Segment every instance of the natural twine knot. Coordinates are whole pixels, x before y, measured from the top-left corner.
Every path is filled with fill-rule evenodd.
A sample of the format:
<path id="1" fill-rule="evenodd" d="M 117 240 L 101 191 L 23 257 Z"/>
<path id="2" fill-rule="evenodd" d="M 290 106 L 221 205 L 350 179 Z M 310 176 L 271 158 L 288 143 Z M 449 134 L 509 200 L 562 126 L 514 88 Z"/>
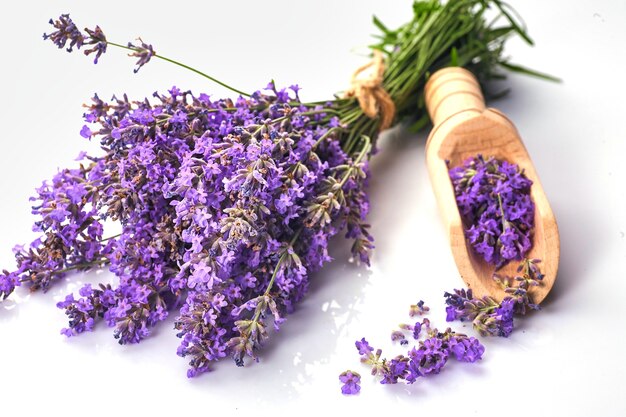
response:
<path id="1" fill-rule="evenodd" d="M 363 112 L 370 118 L 376 118 L 380 112 L 380 131 L 384 130 L 391 126 L 395 115 L 396 107 L 391 97 L 383 87 L 383 77 L 385 68 L 383 54 L 378 50 L 373 50 L 373 60 L 357 69 L 352 76 L 351 83 L 351 87 L 346 93 L 346 97 L 356 97 Z M 362 73 L 371 68 L 373 69 L 370 76 L 367 78 L 359 78 Z"/>

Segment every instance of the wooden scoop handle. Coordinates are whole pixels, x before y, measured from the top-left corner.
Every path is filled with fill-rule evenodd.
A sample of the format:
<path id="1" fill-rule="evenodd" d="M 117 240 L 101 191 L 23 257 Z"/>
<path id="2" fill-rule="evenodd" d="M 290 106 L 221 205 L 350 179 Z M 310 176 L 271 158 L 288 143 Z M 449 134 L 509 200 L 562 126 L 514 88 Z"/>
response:
<path id="1" fill-rule="evenodd" d="M 438 71 L 430 77 L 425 87 L 425 98 L 428 111 L 434 126 L 437 126 L 449 118 L 463 111 L 474 110 L 481 113 L 485 110 L 485 101 L 479 83 L 472 73 L 463 68 L 457 67 L 449 67 Z"/>
<path id="2" fill-rule="evenodd" d="M 558 228 L 553 214 L 532 162 L 513 123 L 500 112 L 487 108 L 478 82 L 471 72 L 458 67 L 450 67 L 435 72 L 425 85 L 425 99 L 428 111 L 434 126 L 426 145 L 426 161 L 445 229 L 448 234 L 453 255 L 461 276 L 477 296 L 489 295 L 500 301 L 505 294 L 498 283 L 493 280 L 494 266 L 485 262 L 468 244 L 449 175 L 449 167 L 459 166 L 468 158 L 481 154 L 514 163 L 524 170 L 525 174 L 532 182 L 531 197 L 535 204 L 535 213 L 533 237 L 533 246 L 527 257 L 542 259 L 541 268 L 544 274 L 543 285 L 530 289 L 534 303 L 541 303 L 552 287 L 556 278 L 560 252 Z M 499 268 L 498 273 L 505 276 L 516 276 L 516 261 Z"/>

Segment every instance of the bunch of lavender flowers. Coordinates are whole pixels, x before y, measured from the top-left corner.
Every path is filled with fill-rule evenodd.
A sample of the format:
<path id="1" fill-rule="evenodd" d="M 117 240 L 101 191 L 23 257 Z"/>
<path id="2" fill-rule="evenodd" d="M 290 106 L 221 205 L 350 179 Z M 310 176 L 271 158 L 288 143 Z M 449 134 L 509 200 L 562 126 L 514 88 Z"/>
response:
<path id="1" fill-rule="evenodd" d="M 517 270 L 518 274 L 516 277 L 507 277 L 494 275 L 494 280 L 500 284 L 506 296 L 499 302 L 487 295 L 481 298 L 474 297 L 472 290 L 455 289 L 453 293 L 444 293 L 448 307 L 446 309 L 447 315 L 446 320 L 450 322 L 455 320 L 471 322 L 474 328 L 484 336 L 495 336 L 508 337 L 513 331 L 515 314 L 524 315 L 531 310 L 540 310 L 539 304 L 533 303 L 530 291 L 533 287 L 541 285 L 543 276 L 537 264 L 541 261 L 535 259 L 524 259 L 520 264 Z"/>
<path id="2" fill-rule="evenodd" d="M 154 95 L 158 103 L 118 101 L 107 104 L 95 97 L 85 116 L 106 153 L 99 157 L 85 157 L 90 163 L 77 171 L 64 171 L 40 189 L 36 211 L 42 219 L 37 223 L 47 238 L 34 242 L 30 252 L 18 251 L 18 282 L 45 289 L 68 270 L 106 264 L 120 278 L 118 287 L 82 288 L 78 300 L 71 295 L 59 304 L 70 318 L 70 326 L 62 332 L 69 335 L 91 330 L 99 319 L 104 319 L 122 344 L 139 342 L 174 308 L 181 309 L 175 325 L 182 340 L 178 353 L 190 359 L 190 375 L 208 370 L 210 362 L 229 355 L 239 364 L 265 342 L 269 321 L 277 328 L 307 291 L 309 274 L 330 259 L 327 248 L 329 238 L 347 228 L 351 238 L 368 242 L 354 246 L 354 257 L 368 263 L 371 238 L 363 221 L 370 206 L 362 186 L 367 177 L 366 145 L 359 154 L 348 156 L 332 136 L 341 127 L 335 122 L 324 122 L 325 110 L 295 105 L 297 99 L 269 84 L 270 94 L 256 92 L 248 99 L 211 101 L 207 95 L 194 96 L 174 88 L 166 95 Z M 102 222 L 106 219 L 120 221 L 122 234 L 103 242 Z"/>
<path id="3" fill-rule="evenodd" d="M 139 342 L 149 335 L 152 328 L 175 310 L 179 311 L 175 325 L 182 340 L 178 353 L 190 359 L 189 377 L 207 371 L 213 361 L 230 356 L 240 366 L 245 356 L 256 358 L 256 350 L 267 340 L 269 324 L 277 328 L 306 292 L 310 274 L 330 259 L 327 249 L 328 239 L 343 230 L 353 242 L 353 258 L 368 264 L 373 244 L 365 219 L 369 206 L 365 190 L 368 174 L 367 163 L 381 126 L 381 118 L 366 116 L 353 96 L 322 103 L 301 103 L 297 86 L 278 90 L 271 82 L 268 93 L 239 91 L 189 66 L 157 54 L 152 46 L 144 42 L 120 44 L 109 41 L 100 27 L 81 31 L 67 14 L 50 21 L 55 30 L 43 37 L 68 51 L 84 48 L 85 55 L 95 54 L 94 63 L 112 46 L 127 49 L 137 60 L 136 72 L 153 58 L 160 58 L 193 71 L 232 90 L 240 98 L 212 100 L 207 95 L 174 89 L 137 102 L 123 95 L 104 102 L 96 95 L 87 110 L 81 136 L 100 139 L 103 155 L 83 155 L 80 168 L 63 170 L 38 190 L 33 211 L 39 218 L 34 227 L 42 235 L 27 248 L 16 247 L 17 269 L 0 273 L 0 297 L 5 298 L 19 285 L 45 290 L 70 271 L 107 267 L 120 279 L 116 285 L 87 285 L 58 304 L 69 316 L 69 326 L 61 332 L 69 336 L 92 330 L 98 321 L 105 321 L 121 344 Z M 487 22 L 483 15 L 489 6 L 503 9 L 499 1 L 415 2 L 413 21 L 393 32 L 375 21 L 384 34 L 376 49 L 385 51 L 387 64 L 382 85 L 399 109 L 395 119 L 426 117 L 423 105 L 416 106 L 428 73 L 452 63 L 471 67 L 482 81 L 498 75 L 497 69 L 508 65 L 502 54 L 503 43 L 513 31 L 528 39 L 516 23 L 504 30 Z M 105 222 L 118 222 L 121 234 L 105 234 Z M 434 36 L 438 29 L 446 28 L 446 36 Z"/>
<path id="4" fill-rule="evenodd" d="M 525 177 L 524 172 L 517 165 L 491 158 L 485 159 L 481 154 L 467 160 L 460 166 L 451 168 L 449 172 L 454 188 L 457 204 L 466 228 L 466 236 L 473 248 L 487 262 L 499 268 L 512 260 L 521 260 L 532 247 L 532 233 L 534 222 L 534 205 L 530 196 L 532 181 Z"/>

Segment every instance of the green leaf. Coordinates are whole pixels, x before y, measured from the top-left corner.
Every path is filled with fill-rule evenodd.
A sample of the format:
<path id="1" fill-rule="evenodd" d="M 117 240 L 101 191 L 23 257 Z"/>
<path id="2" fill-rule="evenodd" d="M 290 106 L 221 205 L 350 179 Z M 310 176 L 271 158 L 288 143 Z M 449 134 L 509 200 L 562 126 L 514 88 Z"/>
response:
<path id="1" fill-rule="evenodd" d="M 457 47 L 452 47 L 450 55 L 450 62 L 451 66 L 458 66 L 458 52 L 456 48 Z"/>
<path id="2" fill-rule="evenodd" d="M 378 28 L 385 34 L 388 35 L 392 33 L 374 14 L 373 19 L 373 24 Z"/>
<path id="3" fill-rule="evenodd" d="M 494 0 L 494 3 L 498 9 L 499 9 L 503 16 L 505 16 L 517 33 L 530 45 L 534 45 L 534 43 L 530 37 L 527 34 L 525 30 L 511 15 L 506 9 L 514 10 L 508 4 L 504 3 L 499 0 Z"/>
<path id="4" fill-rule="evenodd" d="M 563 82 L 560 78 L 544 73 L 521 66 L 516 64 L 512 64 L 507 62 L 500 62 L 499 64 L 503 67 L 513 72 L 535 77 L 549 81 L 556 82 Z"/>
<path id="5" fill-rule="evenodd" d="M 487 35 L 486 38 L 488 40 L 492 40 L 507 36 L 513 31 L 516 31 L 514 26 L 506 26 L 505 27 L 495 28 L 490 30 Z"/>

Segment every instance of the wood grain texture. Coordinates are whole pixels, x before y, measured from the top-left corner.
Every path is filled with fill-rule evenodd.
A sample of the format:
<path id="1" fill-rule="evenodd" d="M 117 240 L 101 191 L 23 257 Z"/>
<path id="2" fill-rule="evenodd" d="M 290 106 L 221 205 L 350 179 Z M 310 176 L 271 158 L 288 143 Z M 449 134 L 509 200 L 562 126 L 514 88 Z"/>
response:
<path id="1" fill-rule="evenodd" d="M 481 154 L 517 164 L 533 182 L 530 195 L 535 204 L 535 226 L 532 238 L 534 244 L 527 257 L 541 259 L 540 268 L 545 275 L 542 286 L 533 288 L 531 293 L 536 304 L 543 301 L 554 284 L 557 274 L 560 252 L 560 242 L 556 221 L 536 171 L 516 128 L 506 116 L 497 110 L 486 107 L 478 82 L 470 72 L 458 67 L 449 67 L 441 70 L 432 75 L 425 87 L 426 104 L 434 126 L 426 145 L 426 156 L 428 169 L 442 219 L 449 238 L 453 255 L 461 277 L 477 296 L 488 295 L 500 300 L 505 296 L 502 289 L 492 278 L 496 267 L 487 263 L 475 253 L 465 238 L 463 224 L 456 204 L 453 187 L 449 177 L 446 161 L 450 161 L 450 167 L 458 166 L 468 158 Z M 515 260 L 497 271 L 502 275 L 515 276 L 517 264 Z"/>

